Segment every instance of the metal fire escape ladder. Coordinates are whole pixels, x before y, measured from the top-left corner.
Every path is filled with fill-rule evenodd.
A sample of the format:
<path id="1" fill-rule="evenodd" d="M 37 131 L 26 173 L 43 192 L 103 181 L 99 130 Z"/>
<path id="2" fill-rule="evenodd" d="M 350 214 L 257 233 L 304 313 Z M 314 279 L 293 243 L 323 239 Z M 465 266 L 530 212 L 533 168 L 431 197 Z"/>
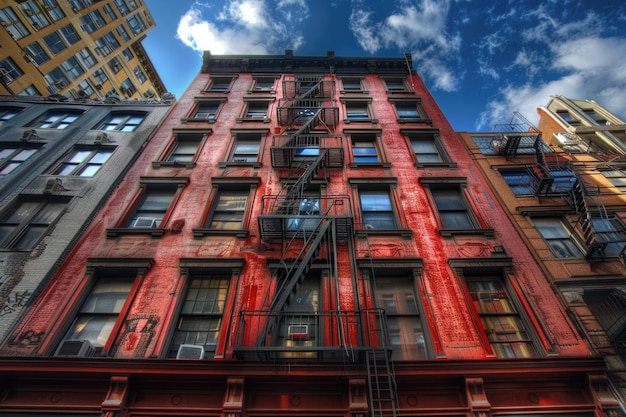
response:
<path id="1" fill-rule="evenodd" d="M 533 144 L 535 160 L 535 165 L 532 167 L 530 172 L 531 176 L 534 180 L 534 188 L 536 196 L 547 194 L 550 190 L 551 187 L 554 182 L 554 178 L 551 172 L 551 170 L 547 162 L 543 148 L 543 141 L 540 134 L 538 134 Z"/>
<path id="2" fill-rule="evenodd" d="M 609 217 L 605 207 L 602 201 L 599 188 L 594 188 L 585 183 L 575 171 L 573 170 L 576 180 L 567 199 L 573 209 L 580 214 L 579 220 L 581 225 L 583 236 L 587 249 L 585 256 L 587 260 L 600 260 L 604 259 L 604 250 L 609 242 L 599 240 L 594 225 L 594 220 L 604 221 L 609 222 Z"/>
<path id="3" fill-rule="evenodd" d="M 396 417 L 398 405 L 397 394 L 397 389 L 393 365 L 389 358 L 389 354 L 386 349 L 372 349 L 366 351 L 366 365 L 368 374 L 369 406 L 370 404 L 371 417 Z"/>

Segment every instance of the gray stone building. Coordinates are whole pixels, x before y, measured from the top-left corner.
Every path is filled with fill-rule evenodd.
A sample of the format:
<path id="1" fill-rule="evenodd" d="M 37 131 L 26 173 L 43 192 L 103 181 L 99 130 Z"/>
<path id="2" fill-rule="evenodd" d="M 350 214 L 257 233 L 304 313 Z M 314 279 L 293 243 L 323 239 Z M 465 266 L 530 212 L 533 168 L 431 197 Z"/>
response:
<path id="1" fill-rule="evenodd" d="M 78 240 L 88 224 L 97 220 L 100 206 L 150 139 L 153 132 L 168 113 L 174 101 L 174 96 L 170 94 L 159 100 L 120 99 L 112 96 L 104 100 L 71 100 L 61 96 L 42 97 L 0 96 L 0 342 L 4 340 L 9 330 L 27 307 L 31 298 L 53 273 Z"/>

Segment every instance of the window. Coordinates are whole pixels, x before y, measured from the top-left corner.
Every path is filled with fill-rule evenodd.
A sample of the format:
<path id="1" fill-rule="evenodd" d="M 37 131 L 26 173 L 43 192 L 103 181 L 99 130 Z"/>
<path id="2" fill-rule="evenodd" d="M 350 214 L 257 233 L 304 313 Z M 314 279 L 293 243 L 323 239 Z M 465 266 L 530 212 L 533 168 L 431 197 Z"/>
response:
<path id="1" fill-rule="evenodd" d="M 134 57 L 134 55 L 130 49 L 131 48 L 125 48 L 122 52 L 123 56 L 124 54 L 125 59 L 127 62 L 133 59 Z M 139 66 L 135 67 L 138 68 L 138 67 Z"/>
<path id="2" fill-rule="evenodd" d="M 126 227 L 133 229 L 144 229 L 159 228 L 178 190 L 177 184 L 149 184 L 145 185 L 139 201 L 130 215 L 125 222 Z"/>
<path id="3" fill-rule="evenodd" d="M 125 15 L 131 12 L 129 8 L 125 2 L 125 0 L 115 0 L 115 4 L 118 10 L 123 17 Z"/>
<path id="4" fill-rule="evenodd" d="M 21 112 L 22 110 L 21 108 L 13 107 L 0 107 L 0 122 L 5 122 L 11 119 Z"/>
<path id="5" fill-rule="evenodd" d="M 95 92 L 91 84 L 87 80 L 83 80 L 77 84 L 77 88 L 76 90 L 75 97 L 82 98 L 92 97 L 91 96 L 96 93 Z"/>
<path id="6" fill-rule="evenodd" d="M 103 36 L 95 41 L 96 45 L 97 46 L 95 50 L 97 54 L 104 56 L 108 55 L 114 50 L 121 46 L 120 45 L 114 35 L 110 31 Z"/>
<path id="7" fill-rule="evenodd" d="M 146 116 L 145 112 L 113 112 L 95 128 L 97 130 L 131 132 L 135 130 L 142 122 Z"/>
<path id="8" fill-rule="evenodd" d="M 318 226 L 321 220 L 321 204 L 320 191 L 319 190 L 309 190 L 305 191 L 300 199 L 299 205 L 297 201 L 294 203 L 288 200 L 285 205 L 290 205 L 289 211 L 296 215 L 287 219 L 287 229 L 291 231 L 305 231 L 310 232 L 315 230 Z M 281 207 L 283 211 L 285 210 Z"/>
<path id="9" fill-rule="evenodd" d="M 521 318 L 502 280 L 499 276 L 488 275 L 484 276 L 469 276 L 466 273 L 465 280 L 474 308 L 487 335 L 490 345 L 498 358 L 526 358 L 536 356 L 531 340 L 525 329 Z"/>
<path id="10" fill-rule="evenodd" d="M 626 328 L 625 324 L 626 302 L 626 288 L 617 286 L 616 288 L 600 289 L 585 289 L 583 299 L 602 328 L 613 346 L 616 352 L 623 355 L 626 351 Z"/>
<path id="11" fill-rule="evenodd" d="M 233 80 L 233 77 L 212 77 L 209 85 L 207 90 L 211 92 L 228 92 L 228 91 Z"/>
<path id="12" fill-rule="evenodd" d="M 138 80 L 139 80 L 140 84 L 144 84 L 147 80 L 147 78 L 146 76 L 139 66 L 135 66 L 134 70 L 133 71 Z"/>
<path id="13" fill-rule="evenodd" d="M 394 100 L 392 103 L 395 109 L 398 121 L 403 122 L 407 122 L 426 121 L 426 117 L 421 105 L 420 101 L 410 100 L 401 100 L 403 101 Z"/>
<path id="14" fill-rule="evenodd" d="M 118 57 L 113 57 L 112 59 L 108 61 L 108 65 L 112 72 L 116 74 L 121 71 L 122 67 L 122 66 Z"/>
<path id="15" fill-rule="evenodd" d="M 53 32 L 43 37 L 44 42 L 51 53 L 55 54 L 59 53 L 68 47 L 61 37 L 57 32 Z"/>
<path id="16" fill-rule="evenodd" d="M 209 351 L 212 356 L 216 350 L 220 332 L 231 279 L 231 275 L 219 269 L 205 273 L 197 272 L 192 272 L 188 280 L 187 287 L 184 293 L 185 294 L 170 347 L 168 357 L 176 357 L 180 344 L 190 344 L 204 347 L 205 356 Z"/>
<path id="17" fill-rule="evenodd" d="M 201 144 L 208 134 L 207 132 L 198 132 L 178 131 L 174 133 L 174 140 L 171 145 L 162 157 L 160 162 L 152 164 L 155 166 L 172 165 L 183 165 L 188 167 L 192 167 L 196 159 L 196 155 Z"/>
<path id="18" fill-rule="evenodd" d="M 127 302 L 129 295 L 137 277 L 136 273 L 121 271 L 113 273 L 97 273 L 93 287 L 82 304 L 73 322 L 63 340 L 88 340 L 92 345 L 100 350 L 105 346 Z"/>
<path id="19" fill-rule="evenodd" d="M 527 170 L 523 169 L 524 170 L 502 170 L 501 173 L 502 177 L 515 195 L 535 195 L 535 190 L 531 181 L 531 176 Z"/>
<path id="20" fill-rule="evenodd" d="M 368 101 L 345 101 L 346 120 L 345 121 L 346 123 L 355 122 L 370 122 L 375 123 L 378 121 L 373 118 L 372 114 L 371 103 Z"/>
<path id="21" fill-rule="evenodd" d="M 270 101 L 266 100 L 259 100 L 251 101 L 249 100 L 244 102 L 244 110 L 242 114 L 242 118 L 238 121 L 246 120 L 251 121 L 269 121 L 268 112 Z"/>
<path id="22" fill-rule="evenodd" d="M 219 109 L 223 101 L 200 101 L 197 106 L 195 111 L 191 117 L 191 119 L 202 119 L 207 120 L 211 122 L 215 121 Z"/>
<path id="23" fill-rule="evenodd" d="M 626 170 L 618 169 L 611 170 L 601 170 L 600 172 L 612 183 L 614 187 L 618 188 L 620 192 L 626 192 Z"/>
<path id="24" fill-rule="evenodd" d="M 361 209 L 362 220 L 364 229 L 381 230 L 397 229 L 396 219 L 393 211 L 390 193 L 388 190 L 359 190 L 359 198 Z"/>
<path id="25" fill-rule="evenodd" d="M 593 124 L 598 125 L 607 125 L 607 121 L 606 118 L 596 112 L 595 110 L 591 109 L 585 109 L 583 111 L 587 117 L 591 120 Z"/>
<path id="26" fill-rule="evenodd" d="M 30 34 L 30 33 L 19 19 L 11 7 L 7 7 L 0 10 L 0 21 L 5 30 L 7 30 L 11 35 L 13 37 L 18 40 Z"/>
<path id="27" fill-rule="evenodd" d="M 270 76 L 272 77 L 254 77 L 252 85 L 251 92 L 274 92 L 274 85 L 276 81 L 276 77 Z"/>
<path id="28" fill-rule="evenodd" d="M 48 16 L 50 16 L 52 20 L 56 22 L 57 21 L 61 19 L 65 16 L 61 9 L 60 9 L 56 0 L 41 0 L 41 2 L 46 10 L 47 10 Z"/>
<path id="29" fill-rule="evenodd" d="M 213 187 L 206 210 L 202 217 L 199 227 L 193 230 L 195 237 L 202 237 L 206 235 L 231 235 L 240 238 L 244 238 L 249 234 L 248 229 L 250 220 L 248 205 L 260 181 L 259 177 L 242 177 L 238 178 L 228 177 L 211 177 Z"/>
<path id="30" fill-rule="evenodd" d="M 30 127 L 40 128 L 61 129 L 65 129 L 75 121 L 77 120 L 83 111 L 67 110 L 58 109 L 60 110 L 51 110 L 47 112 L 37 120 L 29 124 Z"/>
<path id="31" fill-rule="evenodd" d="M 60 67 L 57 67 L 44 76 L 46 80 L 49 84 L 48 89 L 51 93 L 56 93 L 69 84 L 69 80 L 65 74 Z"/>
<path id="32" fill-rule="evenodd" d="M 235 163 L 256 163 L 259 159 L 259 153 L 261 145 L 261 141 L 266 132 L 236 132 L 234 135 L 234 144 L 228 159 L 228 162 Z"/>
<path id="33" fill-rule="evenodd" d="M 60 65 L 61 69 L 69 80 L 74 80 L 84 73 L 84 68 L 80 64 L 76 57 L 71 57 Z"/>
<path id="34" fill-rule="evenodd" d="M 242 229 L 250 192 L 249 188 L 241 188 L 237 189 L 220 189 L 217 193 L 214 200 L 213 205 L 206 227 L 210 229 L 229 230 L 237 230 Z"/>
<path id="35" fill-rule="evenodd" d="M 20 250 L 25 250 L 32 249 L 44 235 L 50 226 L 56 222 L 66 207 L 66 202 L 62 201 L 47 201 L 40 198 L 36 201 L 24 200 L 20 202 L 11 210 L 5 215 L 0 223 L 0 247 L 5 249 Z"/>
<path id="36" fill-rule="evenodd" d="M 161 237 L 165 231 L 164 226 L 167 222 L 173 206 L 179 197 L 184 187 L 188 183 L 188 178 L 182 177 L 171 178 L 151 177 L 145 177 L 141 179 L 141 186 L 139 191 L 131 206 L 125 212 L 114 228 L 107 229 L 107 237 L 111 238 L 119 236 L 121 234 L 149 234 L 153 237 Z"/>
<path id="37" fill-rule="evenodd" d="M 0 74 L 2 82 L 6 84 L 11 83 L 15 79 L 23 75 L 24 73 L 10 57 L 8 57 L 0 61 Z"/>
<path id="38" fill-rule="evenodd" d="M 128 97 L 130 97 L 138 91 L 134 84 L 132 82 L 129 78 L 126 78 L 120 85 L 120 91 Z"/>
<path id="39" fill-rule="evenodd" d="M 533 217 L 532 222 L 548 245 L 551 250 L 557 258 L 563 258 L 582 257 L 583 255 L 577 243 L 574 238 L 573 233 L 563 222 L 561 218 L 555 217 Z"/>
<path id="40" fill-rule="evenodd" d="M 598 242 L 606 245 L 604 249 L 604 255 L 609 256 L 619 256 L 626 245 L 626 229 L 618 217 L 615 216 L 611 216 L 607 218 L 592 218 L 591 220 L 594 233 Z"/>
<path id="41" fill-rule="evenodd" d="M 365 92 L 364 85 L 364 81 L 362 77 L 341 77 L 341 81 L 343 92 L 347 93 L 356 92 Z"/>
<path id="42" fill-rule="evenodd" d="M 19 95 L 24 96 L 39 96 L 41 95 L 39 91 L 31 84 L 30 86 L 26 87 L 23 91 L 19 93 Z"/>
<path id="43" fill-rule="evenodd" d="M 437 166 L 447 166 L 453 168 L 457 165 L 452 162 L 441 142 L 439 131 L 425 130 L 418 131 L 402 131 L 406 138 L 415 156 L 415 162 L 417 167 Z"/>
<path id="44" fill-rule="evenodd" d="M 37 152 L 38 148 L 19 146 L 20 145 L 12 146 L 3 143 L 0 147 L 0 175 L 7 175 L 19 168 L 25 161 Z"/>
<path id="45" fill-rule="evenodd" d="M 40 65 L 50 59 L 49 55 L 45 52 L 38 42 L 34 42 L 24 48 L 29 57 L 37 64 Z"/>
<path id="46" fill-rule="evenodd" d="M 30 0 L 23 3 L 18 6 L 21 10 L 23 14 L 31 25 L 36 30 L 40 29 L 49 25 L 50 23 L 46 16 L 42 11 L 39 6 L 32 0 Z"/>
<path id="47" fill-rule="evenodd" d="M 108 81 L 109 79 L 106 73 L 102 68 L 96 70 L 93 74 L 93 76 L 97 83 L 101 85 Z"/>
<path id="48" fill-rule="evenodd" d="M 385 163 L 385 160 L 382 145 L 380 141 L 380 132 L 352 132 L 346 131 L 350 136 L 353 161 L 351 165 L 354 168 L 360 164 L 380 166 L 389 167 L 391 164 Z"/>
<path id="49" fill-rule="evenodd" d="M 75 55 L 75 57 L 79 60 L 83 67 L 88 68 L 89 68 L 93 67 L 96 63 L 95 57 L 93 56 L 88 48 L 84 48 Z"/>
<path id="50" fill-rule="evenodd" d="M 475 223 L 468 209 L 467 203 L 459 186 L 431 186 L 430 190 L 441 220 L 442 225 L 444 229 L 460 230 L 475 229 Z"/>
<path id="51" fill-rule="evenodd" d="M 140 13 L 137 13 L 126 19 L 126 23 L 130 28 L 132 32 L 136 35 L 146 30 L 147 27 L 143 20 L 139 14 Z"/>
<path id="52" fill-rule="evenodd" d="M 64 27 L 60 28 L 59 32 L 60 30 L 61 35 L 69 45 L 72 45 L 80 41 L 80 37 L 73 26 L 71 24 Z"/>
<path id="53" fill-rule="evenodd" d="M 104 27 L 106 24 L 102 16 L 98 10 L 94 10 L 80 17 L 81 29 L 87 33 L 91 33 L 102 27 Z"/>
<path id="54" fill-rule="evenodd" d="M 104 4 L 103 7 L 104 12 L 108 15 L 110 20 L 113 21 L 117 19 L 117 16 L 114 11 L 110 4 Z"/>
<path id="55" fill-rule="evenodd" d="M 94 176 L 112 155 L 113 151 L 112 149 L 103 149 L 93 148 L 91 149 L 73 149 L 63 160 L 63 161 L 54 168 L 51 173 L 54 175 L 90 177 Z"/>
<path id="56" fill-rule="evenodd" d="M 409 92 L 412 90 L 408 86 L 405 78 L 395 77 L 386 77 L 382 79 L 388 94 L 389 93 L 402 93 Z"/>
<path id="57" fill-rule="evenodd" d="M 117 34 L 126 42 L 129 42 L 131 39 L 129 35 L 126 30 L 122 24 L 120 24 L 116 29 Z"/>
<path id="58" fill-rule="evenodd" d="M 372 270 L 372 276 L 375 287 L 375 303 L 377 308 L 383 309 L 387 320 L 387 324 L 392 351 L 392 360 L 415 360 L 428 358 L 427 346 L 424 329 L 421 321 L 415 284 L 412 274 L 404 271 L 394 271 L 390 268 Z M 364 275 L 369 275 L 371 270 L 363 270 Z"/>
<path id="59" fill-rule="evenodd" d="M 566 110 L 559 110 L 556 112 L 558 116 L 571 126 L 580 126 L 581 124 L 580 120 L 574 116 Z"/>

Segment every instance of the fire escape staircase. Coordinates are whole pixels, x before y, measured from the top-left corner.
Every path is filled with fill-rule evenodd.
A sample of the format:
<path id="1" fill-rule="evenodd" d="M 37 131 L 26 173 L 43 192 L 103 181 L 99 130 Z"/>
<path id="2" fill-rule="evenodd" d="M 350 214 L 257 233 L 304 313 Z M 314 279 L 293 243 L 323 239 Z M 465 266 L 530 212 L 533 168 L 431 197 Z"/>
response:
<path id="1" fill-rule="evenodd" d="M 389 358 L 389 353 L 384 349 L 371 349 L 366 352 L 366 364 L 368 376 L 368 388 L 370 411 L 371 417 L 396 417 L 398 405 L 397 402 L 397 387 L 393 365 Z"/>
<path id="2" fill-rule="evenodd" d="M 587 249 L 585 254 L 586 260 L 603 260 L 605 256 L 604 252 L 606 247 L 610 242 L 604 239 L 599 239 L 594 223 L 610 222 L 606 209 L 602 201 L 599 189 L 592 187 L 584 182 L 580 176 L 576 174 L 576 180 L 569 194 L 566 199 L 572 208 L 580 215 L 579 219 L 584 241 Z"/>

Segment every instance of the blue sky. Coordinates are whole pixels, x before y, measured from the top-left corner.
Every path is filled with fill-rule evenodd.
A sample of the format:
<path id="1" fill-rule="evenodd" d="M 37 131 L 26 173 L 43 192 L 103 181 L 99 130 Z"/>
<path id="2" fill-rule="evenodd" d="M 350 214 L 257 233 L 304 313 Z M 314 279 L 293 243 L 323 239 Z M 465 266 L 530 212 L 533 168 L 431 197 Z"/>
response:
<path id="1" fill-rule="evenodd" d="M 283 54 L 286 48 L 301 56 L 324 55 L 331 49 L 338 56 L 402 57 L 405 52 L 412 53 L 414 65 L 455 130 L 462 131 L 491 130 L 495 124 L 510 120 L 512 112 L 519 111 L 533 122 L 537 121 L 536 108 L 547 103 L 551 95 L 563 95 L 571 98 L 596 100 L 624 120 L 626 113 L 626 2 L 615 0 L 518 0 L 512 1 L 456 0 L 145 0 L 158 26 L 149 32 L 144 45 L 169 91 L 180 97 L 200 69 L 202 51 L 209 50 L 213 54 Z"/>

